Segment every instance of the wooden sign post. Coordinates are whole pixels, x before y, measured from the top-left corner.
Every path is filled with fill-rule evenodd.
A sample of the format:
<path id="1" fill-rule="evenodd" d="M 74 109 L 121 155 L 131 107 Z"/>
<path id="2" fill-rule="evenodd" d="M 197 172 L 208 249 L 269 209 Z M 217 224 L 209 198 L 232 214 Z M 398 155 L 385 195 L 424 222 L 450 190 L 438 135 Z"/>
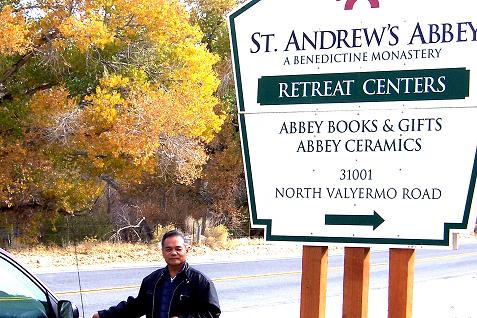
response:
<path id="1" fill-rule="evenodd" d="M 303 246 L 302 269 L 301 292 L 301 297 L 300 318 L 325 318 L 326 296 L 327 275 L 328 263 L 328 247 Z"/>
<path id="2" fill-rule="evenodd" d="M 368 305 L 369 283 L 370 259 L 370 248 L 356 248 L 346 247 L 345 250 L 344 266 L 343 289 L 343 317 L 350 318 L 364 318 L 368 316 Z"/>
<path id="3" fill-rule="evenodd" d="M 388 318 L 412 318 L 413 289 L 414 271 L 415 253 L 415 249 L 398 249 L 392 248 L 389 252 L 389 282 L 388 305 Z"/>
<path id="4" fill-rule="evenodd" d="M 477 84 L 477 66 L 475 38 L 476 23 L 468 20 L 476 1 L 462 0 L 457 4 L 447 1 L 322 0 L 249 0 L 229 14 L 229 26 L 236 90 L 238 118 L 252 227 L 263 228 L 267 242 L 300 242 L 306 245 L 339 245 L 345 247 L 343 317 L 366 317 L 368 313 L 369 266 L 370 247 L 391 245 L 389 265 L 389 318 L 406 318 L 412 315 L 412 289 L 414 253 L 409 247 L 449 247 L 455 234 L 472 228 L 477 209 L 471 209 L 477 177 Z M 326 297 L 327 248 L 304 246 L 303 253 L 301 316 L 305 318 L 324 317 Z"/>
<path id="5" fill-rule="evenodd" d="M 342 316 L 346 318 L 368 318 L 368 306 L 370 263 L 370 248 L 360 248 L 346 247 L 344 259 L 343 296 Z M 325 318 L 328 257 L 328 247 L 321 247 L 303 246 L 301 296 L 300 318 Z M 415 249 L 401 249 L 391 248 L 389 252 L 389 279 L 388 302 L 388 318 L 411 318 L 412 314 Z"/>

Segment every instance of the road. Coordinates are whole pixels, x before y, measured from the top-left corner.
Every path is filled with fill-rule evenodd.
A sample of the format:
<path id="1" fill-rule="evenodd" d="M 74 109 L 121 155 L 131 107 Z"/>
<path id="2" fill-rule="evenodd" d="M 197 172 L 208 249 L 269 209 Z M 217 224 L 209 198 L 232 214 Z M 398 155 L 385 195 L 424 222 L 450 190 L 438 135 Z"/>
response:
<path id="1" fill-rule="evenodd" d="M 301 258 L 287 258 L 282 259 L 235 262 L 226 262 L 206 264 L 192 264 L 214 280 L 219 296 L 224 318 L 255 316 L 292 318 L 299 317 Z M 413 312 L 415 317 L 440 317 L 444 318 L 457 317 L 477 317 L 477 310 L 473 310 L 473 301 L 474 289 L 477 283 L 477 243 L 461 244 L 458 250 L 417 250 L 416 257 Z M 156 267 L 124 268 L 85 270 L 80 271 L 83 307 L 81 305 L 81 297 L 79 293 L 78 274 L 74 272 L 45 273 L 37 275 L 55 292 L 62 298 L 73 300 L 88 318 L 96 310 L 106 308 L 131 295 L 137 294 L 139 285 L 143 277 L 153 271 Z M 369 317 L 387 317 L 388 251 L 372 251 L 371 264 L 369 307 Z M 329 264 L 327 286 L 327 317 L 340 317 L 342 301 L 343 256 L 338 254 L 329 255 Z"/>

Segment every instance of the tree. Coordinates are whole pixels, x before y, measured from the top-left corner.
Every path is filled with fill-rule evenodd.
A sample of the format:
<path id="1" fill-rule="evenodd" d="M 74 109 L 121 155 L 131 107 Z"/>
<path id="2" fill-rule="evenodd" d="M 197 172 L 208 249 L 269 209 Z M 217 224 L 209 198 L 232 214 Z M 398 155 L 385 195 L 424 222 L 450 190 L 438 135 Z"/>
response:
<path id="1" fill-rule="evenodd" d="M 202 29 L 202 42 L 214 53 L 221 58 L 214 68 L 221 82 L 215 94 L 219 101 L 217 107 L 226 117 L 221 130 L 206 147 L 203 156 L 197 156 L 198 151 L 192 150 L 200 146 L 183 137 L 170 139 L 164 142 L 164 147 L 169 150 L 160 152 L 161 169 L 164 173 L 145 176 L 141 181 L 141 185 L 127 188 L 123 187 L 120 194 L 123 201 L 128 202 L 128 206 L 131 211 L 140 211 L 141 216 L 145 216 L 150 224 L 166 224 L 171 223 L 187 229 L 186 219 L 191 218 L 202 223 L 201 229 L 205 229 L 207 224 L 225 224 L 236 234 L 243 234 L 244 225 L 248 227 L 248 216 L 243 213 L 246 200 L 240 145 L 238 135 L 234 85 L 231 66 L 226 14 L 236 5 L 235 1 L 225 0 L 192 0 L 187 2 L 191 23 Z M 187 167 L 207 161 L 203 171 L 194 175 L 197 179 L 194 183 L 180 184 L 159 178 L 162 175 L 169 175 L 175 171 L 192 170 Z M 177 155 L 191 154 L 190 160 L 176 160 Z"/>
<path id="2" fill-rule="evenodd" d="M 229 40 L 228 31 L 226 20 L 226 15 L 239 3 L 244 1 L 230 0 L 187 0 L 191 13 L 191 22 L 194 24 L 199 26 L 203 33 L 202 42 L 206 44 L 209 50 L 220 55 L 222 57 L 230 56 Z"/>
<path id="3" fill-rule="evenodd" d="M 201 41 L 203 34 L 198 27 L 191 24 L 185 7 L 177 0 L 2 0 L 0 5 L 0 163 L 3 168 L 0 172 L 0 210 L 21 211 L 28 208 L 44 209 L 74 213 L 88 208 L 103 191 L 106 182 L 129 185 L 141 183 L 145 175 L 159 175 L 182 184 L 191 184 L 197 179 L 207 158 L 204 147 L 220 129 L 226 117 L 217 109 L 218 99 L 214 95 L 219 83 L 213 66 L 220 58 L 210 52 Z"/>
<path id="4" fill-rule="evenodd" d="M 248 211 L 244 208 L 247 204 L 245 185 L 238 128 L 234 81 L 230 54 L 229 35 L 226 20 L 227 15 L 234 7 L 245 1 L 227 0 L 188 0 L 188 4 L 191 9 L 191 21 L 200 27 L 204 35 L 201 41 L 213 52 L 222 57 L 215 67 L 221 81 L 217 93 L 223 112 L 228 115 L 221 131 L 207 147 L 207 152 L 209 159 L 200 182 L 202 195 L 207 197 L 208 206 L 207 211 L 209 218 L 216 219 L 217 223 L 224 224 L 236 235 L 242 235 L 248 232 L 249 218 Z"/>

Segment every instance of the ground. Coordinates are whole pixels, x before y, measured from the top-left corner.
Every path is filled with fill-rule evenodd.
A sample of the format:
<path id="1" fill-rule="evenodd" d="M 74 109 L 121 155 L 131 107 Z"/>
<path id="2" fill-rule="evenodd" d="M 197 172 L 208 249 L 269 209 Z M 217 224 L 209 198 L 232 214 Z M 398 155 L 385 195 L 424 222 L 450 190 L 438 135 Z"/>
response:
<path id="1" fill-rule="evenodd" d="M 81 269 L 106 264 L 111 267 L 129 265 L 139 266 L 143 264 L 164 263 L 157 244 L 115 244 L 92 242 L 88 242 L 76 246 L 76 254 L 74 246 L 66 248 L 48 247 L 26 248 L 10 251 L 18 259 L 29 268 L 37 272 L 66 269 L 76 269 L 76 260 Z M 474 295 L 472 291 L 477 283 L 477 273 L 470 272 L 458 277 L 447 277 L 442 279 L 425 281 L 416 280 L 414 284 L 413 317 L 420 318 L 436 317 L 441 318 L 468 318 L 477 317 L 474 308 Z M 226 247 L 214 249 L 204 246 L 193 246 L 190 252 L 189 259 L 191 263 L 240 260 L 302 256 L 302 246 L 298 244 L 273 244 L 267 243 L 262 240 L 235 240 Z M 267 317 L 282 318 L 299 317 L 300 303 L 294 302 L 269 306 L 255 307 L 235 312 L 225 312 L 223 318 L 254 317 Z M 370 289 L 369 300 L 369 317 L 387 317 L 387 289 Z M 327 317 L 337 317 L 341 316 L 342 294 L 327 296 L 326 307 Z M 460 238 L 459 242 L 477 239 L 473 235 Z M 343 249 L 337 248 L 330 248 L 330 253 L 341 253 Z"/>
<path id="2" fill-rule="evenodd" d="M 85 267 L 106 264 L 110 266 L 119 266 L 123 264 L 133 264 L 138 265 L 144 263 L 161 263 L 163 259 L 158 244 L 122 243 L 117 244 L 100 242 L 88 242 L 63 248 L 41 246 L 33 248 L 21 248 L 8 251 L 18 260 L 29 268 L 38 271 L 49 268 L 70 268 L 78 266 Z M 191 247 L 188 258 L 191 263 L 220 261 L 226 258 L 230 260 L 243 260 L 253 258 L 269 258 L 301 256 L 302 250 L 301 244 L 270 244 L 258 239 L 251 240 L 245 239 L 239 239 L 228 242 L 227 247 L 218 247 L 214 249 L 204 245 Z"/>
<path id="3" fill-rule="evenodd" d="M 38 271 L 50 268 L 72 268 L 77 266 L 84 267 L 101 265 L 116 266 L 127 264 L 133 264 L 137 266 L 142 264 L 161 263 L 163 259 L 158 244 L 128 243 L 110 243 L 91 241 L 63 248 L 51 246 L 49 247 L 41 246 L 33 248 L 23 248 L 8 250 L 18 260 L 29 268 Z M 188 259 L 190 263 L 209 262 L 228 260 L 241 260 L 291 257 L 295 256 L 302 257 L 302 245 L 291 243 L 269 243 L 259 239 L 237 239 L 230 240 L 224 245 L 213 248 L 203 245 L 191 247 Z M 459 242 L 470 240 L 476 240 L 477 236 L 467 235 L 459 237 Z M 342 252 L 342 248 L 330 247 L 329 253 Z"/>

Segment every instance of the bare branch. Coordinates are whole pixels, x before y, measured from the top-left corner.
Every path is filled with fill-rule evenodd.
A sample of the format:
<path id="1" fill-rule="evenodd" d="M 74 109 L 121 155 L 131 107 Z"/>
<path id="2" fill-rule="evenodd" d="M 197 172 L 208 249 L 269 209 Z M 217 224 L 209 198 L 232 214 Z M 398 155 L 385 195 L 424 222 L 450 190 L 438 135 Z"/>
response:
<path id="1" fill-rule="evenodd" d="M 0 82 L 3 85 L 8 79 L 10 77 L 19 70 L 22 66 L 26 64 L 30 58 L 34 55 L 34 51 L 30 51 L 30 52 L 24 55 L 14 64 L 2 74 L 2 78 Z"/>
<path id="2" fill-rule="evenodd" d="M 117 230 L 109 239 L 111 241 L 116 241 L 116 242 L 120 240 L 120 235 L 122 230 L 123 231 L 127 229 L 133 229 L 134 232 L 138 237 L 140 240 L 140 236 L 135 229 L 140 228 L 141 223 L 145 220 L 145 217 L 144 217 L 135 225 L 131 225 L 125 226 Z"/>
<path id="3" fill-rule="evenodd" d="M 111 176 L 104 174 L 103 173 L 100 177 L 101 180 L 105 181 L 108 185 L 112 187 L 113 189 L 118 190 L 119 186 L 119 185 Z"/>
<path id="4" fill-rule="evenodd" d="M 46 141 L 51 143 L 56 142 L 64 145 L 68 144 L 70 138 L 78 129 L 80 125 L 79 120 L 81 113 L 81 109 L 75 109 L 75 110 L 64 113 L 57 116 L 53 119 L 54 124 L 51 127 L 47 128 L 44 134 L 44 137 Z"/>

